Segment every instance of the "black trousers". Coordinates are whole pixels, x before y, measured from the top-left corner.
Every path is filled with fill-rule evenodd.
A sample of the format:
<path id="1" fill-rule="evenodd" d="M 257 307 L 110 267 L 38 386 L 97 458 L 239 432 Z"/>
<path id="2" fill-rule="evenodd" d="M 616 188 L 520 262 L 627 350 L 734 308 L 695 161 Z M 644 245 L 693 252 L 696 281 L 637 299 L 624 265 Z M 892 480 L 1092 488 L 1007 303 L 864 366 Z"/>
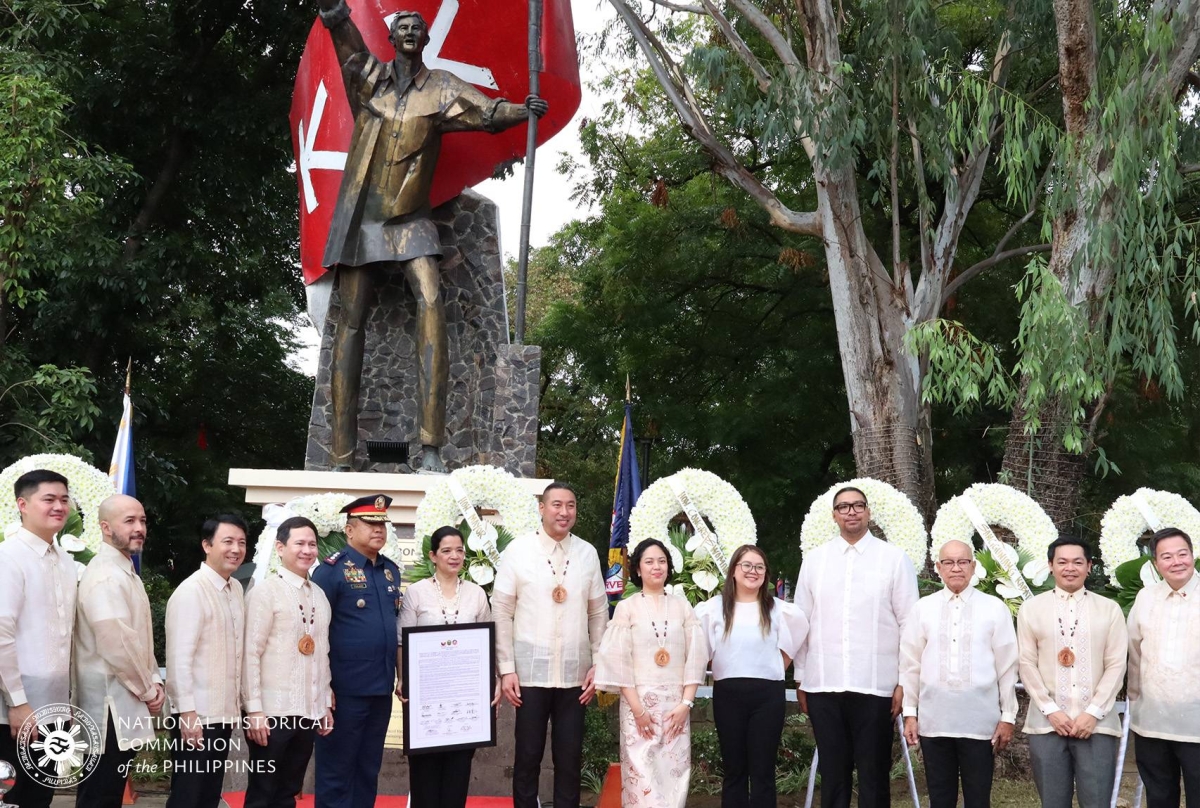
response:
<path id="1" fill-rule="evenodd" d="M 551 726 L 552 757 L 554 768 L 553 808 L 579 808 L 580 798 L 585 706 L 579 702 L 583 690 L 579 687 L 559 688 L 521 687 L 522 706 L 516 708 L 515 729 L 515 748 L 513 774 L 513 808 L 538 808 L 538 789 L 548 722 Z"/>
<path id="2" fill-rule="evenodd" d="M 930 808 L 958 808 L 959 783 L 961 778 L 964 808 L 990 808 L 990 795 L 992 787 L 994 766 L 994 751 L 990 740 L 948 737 L 928 737 L 922 736 L 919 740 L 925 768 Z"/>
<path id="3" fill-rule="evenodd" d="M 821 808 L 849 808 L 853 786 L 853 771 L 858 770 L 858 808 L 890 808 L 890 787 L 889 778 L 893 738 L 893 724 L 891 716 L 891 699 L 887 697 L 847 692 L 817 692 L 807 694 L 808 710 L 819 752 L 818 770 L 821 776 Z"/>
<path id="4" fill-rule="evenodd" d="M 269 732 L 266 746 L 261 746 L 248 740 L 249 759 L 251 764 L 244 806 L 248 808 L 294 808 L 296 795 L 301 793 L 305 774 L 313 752 L 317 722 L 299 716 L 269 717 Z"/>
<path id="5" fill-rule="evenodd" d="M 722 808 L 774 808 L 776 804 L 775 768 L 785 715 L 786 698 L 784 681 L 747 678 L 728 678 L 715 681 L 713 691 L 713 714 L 723 761 Z"/>
<path id="6" fill-rule="evenodd" d="M 108 719 L 104 751 L 100 757 L 98 765 L 91 775 L 77 786 L 76 799 L 76 808 L 120 808 L 124 794 L 124 787 L 130 771 L 130 765 L 136 754 L 132 749 L 125 751 L 120 750 L 113 718 L 110 711 Z"/>
<path id="7" fill-rule="evenodd" d="M 0 759 L 8 762 L 17 770 L 14 788 L 2 799 L 21 808 L 49 808 L 54 795 L 54 790 L 31 779 L 20 764 L 17 753 L 17 745 L 11 734 L 11 727 L 6 724 L 0 724 Z"/>
<path id="8" fill-rule="evenodd" d="M 218 724 L 204 727 L 199 748 L 186 749 L 182 740 L 179 722 L 179 716 L 175 713 L 170 731 L 171 743 L 171 783 L 166 808 L 217 808 L 221 799 L 223 781 L 233 728 L 233 724 Z"/>
<path id="9" fill-rule="evenodd" d="M 409 755 L 410 789 L 410 808 L 464 808 L 467 802 L 474 749 Z"/>
<path id="10" fill-rule="evenodd" d="M 1144 785 L 1147 808 L 1178 808 L 1181 803 L 1180 780 L 1182 776 L 1187 808 L 1200 808 L 1200 743 L 1173 741 L 1136 735 L 1134 744 L 1137 767 Z"/>

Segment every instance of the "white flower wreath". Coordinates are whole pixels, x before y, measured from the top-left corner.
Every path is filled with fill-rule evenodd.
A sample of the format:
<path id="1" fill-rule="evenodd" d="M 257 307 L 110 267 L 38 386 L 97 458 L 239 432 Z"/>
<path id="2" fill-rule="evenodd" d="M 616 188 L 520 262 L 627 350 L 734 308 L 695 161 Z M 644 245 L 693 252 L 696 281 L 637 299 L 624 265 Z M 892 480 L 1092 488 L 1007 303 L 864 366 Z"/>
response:
<path id="1" fill-rule="evenodd" d="M 1139 557 L 1138 539 L 1146 532 L 1161 526 L 1178 528 L 1196 540 L 1200 540 L 1200 512 L 1183 497 L 1171 492 L 1142 488 L 1131 495 L 1125 495 L 1116 499 L 1102 518 L 1100 538 L 1100 555 L 1112 586 L 1120 588 L 1115 572 L 1121 564 Z M 1158 521 L 1158 525 L 1152 525 L 1138 503 L 1138 498 Z"/>
<path id="2" fill-rule="evenodd" d="M 757 544 L 756 524 L 748 506 L 735 487 L 713 473 L 686 467 L 670 477 L 659 479 L 643 491 L 631 513 L 629 541 L 631 548 L 647 538 L 659 539 L 670 551 L 674 568 L 681 573 L 688 567 L 688 559 L 703 560 L 709 555 L 694 537 L 683 551 L 676 547 L 669 536 L 669 523 L 684 510 L 671 484 L 681 485 L 703 517 L 707 518 L 727 559 L 743 544 Z M 697 568 L 690 573 L 694 583 L 708 593 L 716 590 L 723 580 L 715 573 L 715 565 L 710 569 Z"/>
<path id="3" fill-rule="evenodd" d="M 462 486 L 474 507 L 496 510 L 500 515 L 502 527 L 513 537 L 520 537 L 539 530 L 540 522 L 536 497 L 530 494 L 511 473 L 502 468 L 488 465 L 460 467 L 429 491 L 417 508 L 415 535 L 421 543 L 440 527 L 459 524 L 465 519 L 451 486 L 450 479 Z M 475 551 L 474 557 L 468 557 L 466 571 L 471 580 L 486 588 L 495 580 L 495 569 L 489 554 L 484 551 L 484 536 L 472 531 L 467 540 L 469 550 Z M 494 543 L 497 539 L 495 528 L 486 522 L 487 537 Z"/>
<path id="4" fill-rule="evenodd" d="M 257 542 L 253 558 L 255 566 L 254 579 L 260 581 L 268 574 L 278 571 L 280 562 L 276 549 L 276 538 L 279 525 L 288 518 L 299 516 L 307 518 L 313 522 L 317 529 L 318 540 L 327 538 L 332 534 L 340 536 L 343 542 L 347 516 L 340 510 L 358 497 L 343 493 L 324 493 L 293 498 L 282 506 L 275 504 L 266 505 L 263 510 L 263 516 L 267 523 Z M 399 538 L 393 526 L 388 522 L 386 542 L 382 553 L 402 567 L 402 551 L 399 545 Z M 324 559 L 318 558 L 314 567 Z"/>
<path id="5" fill-rule="evenodd" d="M 1042 586 L 1050 572 L 1046 556 L 1049 546 L 1058 536 L 1057 528 L 1039 504 L 1025 493 L 1008 485 L 985 483 L 978 483 L 969 487 L 966 491 L 943 504 L 939 509 L 931 533 L 931 553 L 936 556 L 942 545 L 951 540 L 959 540 L 974 548 L 973 538 L 977 530 L 964 505 L 963 498 L 969 496 L 988 524 L 1004 527 L 1017 537 L 1017 552 L 1025 557 L 1026 562 L 1020 573 L 1031 588 Z M 1018 582 L 1002 580 L 1004 576 L 997 576 L 1001 586 L 998 590 L 1002 597 L 1013 599 L 1020 596 Z M 1008 561 L 1016 565 L 1016 554 L 1004 551 Z M 977 564 L 976 575 L 982 572 Z"/>
<path id="6" fill-rule="evenodd" d="M 813 502 L 802 524 L 800 542 L 802 553 L 806 554 L 811 550 L 836 538 L 841 534 L 832 514 L 833 498 L 837 491 L 846 487 L 858 488 L 866 495 L 873 523 L 879 527 L 888 542 L 904 550 L 918 572 L 924 570 L 928 554 L 928 538 L 921 513 L 905 494 L 889 484 L 872 478 L 859 478 L 836 484 Z"/>
<path id="7" fill-rule="evenodd" d="M 538 530 L 540 523 L 536 498 L 529 493 L 512 474 L 502 468 L 486 465 L 461 467 L 448 476 L 459 483 L 467 493 L 476 508 L 486 508 L 498 511 L 504 527 L 516 538 Z M 460 524 L 464 519 L 448 480 L 443 480 L 429 490 L 417 509 L 416 515 L 415 536 L 421 541 L 442 526 Z"/>
<path id="8" fill-rule="evenodd" d="M 69 492 L 82 519 L 83 530 L 79 536 L 62 535 L 59 545 L 70 552 L 78 552 L 86 549 L 94 553 L 99 549 L 102 539 L 98 517 L 98 507 L 103 500 L 116 493 L 113 483 L 107 474 L 74 456 L 63 454 L 37 454 L 22 458 L 0 472 L 0 492 L 11 492 L 18 477 L 27 472 L 42 469 L 58 472 L 69 480 Z M 8 499 L 6 506 L 4 524 L 20 523 L 20 514 L 14 499 Z"/>

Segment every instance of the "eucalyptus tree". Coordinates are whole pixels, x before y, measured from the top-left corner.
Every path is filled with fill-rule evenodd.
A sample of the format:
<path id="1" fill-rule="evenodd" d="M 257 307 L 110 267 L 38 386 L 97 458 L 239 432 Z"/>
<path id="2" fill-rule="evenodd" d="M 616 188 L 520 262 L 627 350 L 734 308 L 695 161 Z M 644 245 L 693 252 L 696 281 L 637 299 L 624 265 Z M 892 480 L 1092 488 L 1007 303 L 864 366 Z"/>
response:
<path id="1" fill-rule="evenodd" d="M 928 513 L 933 507 L 933 460 L 929 405 L 921 399 L 930 365 L 923 345 L 908 349 L 905 341 L 915 329 L 938 318 L 947 297 L 972 278 L 1004 261 L 1049 250 L 1049 243 L 1026 239 L 1026 226 L 1036 213 L 1038 178 L 1054 138 L 1054 127 L 1042 116 L 1031 113 L 1026 95 L 1045 85 L 1046 69 L 1030 44 L 1042 36 L 1049 10 L 1024 3 L 932 6 L 924 2 L 785 0 L 611 0 L 637 49 L 648 64 L 687 133 L 705 150 L 714 171 L 757 202 L 777 228 L 814 239 L 820 246 L 828 276 L 858 473 L 886 479 L 912 495 Z M 964 232 L 990 169 L 996 170 L 1010 215 L 1002 232 L 969 267 L 958 266 Z M 809 177 L 798 186 L 781 184 L 771 171 L 772 156 L 798 142 L 809 162 Z M 763 133 L 754 144 L 724 133 L 752 125 Z"/>
<path id="2" fill-rule="evenodd" d="M 1200 4 L 1187 0 L 1096 5 L 1092 0 L 1054 0 L 1053 13 L 1056 34 L 1062 133 L 1045 187 L 1042 231 L 1053 245 L 1049 258 L 1035 256 L 1018 288 L 1022 303 L 1015 364 L 1009 372 L 990 347 L 976 342 L 954 323 L 930 323 L 912 342 L 929 349 L 939 372 L 931 377 L 930 395 L 965 403 L 964 389 L 1013 403 L 1014 410 L 1004 460 L 1005 479 L 1028 490 L 1061 525 L 1075 519 L 1087 458 L 1093 457 L 1101 474 L 1113 467 L 1102 446 L 1106 409 L 1123 370 L 1130 369 L 1147 385 L 1176 398 L 1183 392 L 1178 333 L 1180 314 L 1192 317 L 1192 336 L 1200 336 L 1195 319 L 1200 278 L 1195 252 L 1194 189 L 1186 180 L 1198 170 L 1195 88 L 1200 82 L 1192 68 L 1200 54 Z"/>

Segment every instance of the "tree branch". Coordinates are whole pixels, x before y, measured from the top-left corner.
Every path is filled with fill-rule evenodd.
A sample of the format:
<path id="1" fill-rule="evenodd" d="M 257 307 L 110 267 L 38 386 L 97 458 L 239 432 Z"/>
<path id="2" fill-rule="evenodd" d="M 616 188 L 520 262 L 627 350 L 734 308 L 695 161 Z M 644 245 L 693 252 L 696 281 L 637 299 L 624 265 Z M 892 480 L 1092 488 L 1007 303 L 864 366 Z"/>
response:
<path id="1" fill-rule="evenodd" d="M 697 14 L 704 14 L 707 10 L 699 6 L 670 2 L 670 0 L 649 0 L 655 5 L 666 8 L 673 11 Z"/>
<path id="2" fill-rule="evenodd" d="M 626 24 L 676 111 L 683 127 L 714 161 L 713 170 L 749 195 L 770 217 L 773 224 L 789 232 L 819 237 L 824 234 L 819 215 L 815 212 L 799 212 L 791 210 L 751 172 L 744 167 L 736 156 L 714 133 L 698 104 L 687 80 L 666 49 L 644 22 L 624 0 L 609 0 Z"/>
<path id="3" fill-rule="evenodd" d="M 730 4 L 736 8 L 755 29 L 759 32 L 772 48 L 784 66 L 790 77 L 795 75 L 801 68 L 801 62 L 788 40 L 763 11 L 747 0 L 729 0 Z"/>
<path id="4" fill-rule="evenodd" d="M 732 24 L 718 8 L 712 0 L 701 0 L 704 6 L 704 10 L 710 15 L 734 51 L 738 55 L 751 71 L 761 92 L 766 93 L 770 89 L 772 78 L 761 62 L 753 53 L 745 41 L 737 32 Z"/>
<path id="5" fill-rule="evenodd" d="M 942 304 L 960 288 L 969 281 L 987 269 L 1009 259 L 1036 253 L 1048 252 L 1052 249 L 1050 243 L 1031 245 L 995 253 L 991 256 L 973 265 L 956 276 L 944 289 L 941 300 Z"/>

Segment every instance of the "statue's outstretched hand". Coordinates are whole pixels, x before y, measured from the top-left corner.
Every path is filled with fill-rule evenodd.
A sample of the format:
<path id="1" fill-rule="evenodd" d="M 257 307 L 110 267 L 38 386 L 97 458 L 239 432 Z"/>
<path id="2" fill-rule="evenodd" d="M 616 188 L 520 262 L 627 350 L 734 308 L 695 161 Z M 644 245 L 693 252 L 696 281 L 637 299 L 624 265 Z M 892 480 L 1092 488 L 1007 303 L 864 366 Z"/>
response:
<path id="1" fill-rule="evenodd" d="M 549 106 L 547 100 L 535 95 L 528 95 L 525 100 L 525 106 L 530 111 L 539 119 L 545 115 Z"/>

